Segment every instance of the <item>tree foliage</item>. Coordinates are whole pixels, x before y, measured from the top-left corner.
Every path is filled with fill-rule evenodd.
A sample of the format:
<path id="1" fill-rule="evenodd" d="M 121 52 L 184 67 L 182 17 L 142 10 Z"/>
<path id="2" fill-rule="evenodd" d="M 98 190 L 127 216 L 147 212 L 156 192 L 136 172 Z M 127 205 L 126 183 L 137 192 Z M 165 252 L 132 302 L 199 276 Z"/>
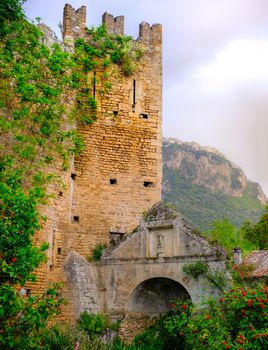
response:
<path id="1" fill-rule="evenodd" d="M 23 15 L 22 4 L 26 1 L 24 0 L 2 0 L 0 3 L 0 32 L 3 36 L 4 30 L 5 22 L 14 21 L 21 18 L 24 14 Z"/>
<path id="2" fill-rule="evenodd" d="M 91 35 L 94 40 L 99 36 L 99 43 L 86 43 L 82 40 L 77 40 L 74 53 L 65 52 L 63 47 L 57 44 L 47 47 L 43 33 L 34 25 L 26 20 L 22 8 L 22 0 L 0 1 L 0 347 L 6 349 L 38 349 L 42 347 L 42 336 L 45 330 L 47 321 L 53 314 L 57 313 L 61 302 L 60 285 L 48 289 L 41 295 L 25 295 L 22 291 L 26 283 L 35 281 L 34 271 L 41 263 L 46 261 L 45 251 L 49 246 L 44 243 L 39 246 L 34 245 L 34 235 L 38 235 L 45 219 L 40 213 L 40 208 L 49 201 L 47 186 L 58 177 L 52 170 L 62 162 L 62 170 L 67 169 L 70 155 L 81 153 L 83 149 L 83 140 L 75 128 L 76 124 L 91 125 L 96 119 L 97 102 L 92 92 L 92 84 L 87 73 L 99 68 L 103 73 L 103 90 L 97 92 L 101 94 L 110 89 L 106 67 L 112 63 L 123 64 L 131 57 L 130 38 L 109 36 L 103 28 L 91 29 Z"/>
<path id="3" fill-rule="evenodd" d="M 247 222 L 242 226 L 242 230 L 248 240 L 257 246 L 259 250 L 260 249 L 263 250 L 268 249 L 268 205 L 267 207 L 266 205 L 265 210 L 260 219 L 256 224 L 250 223 L 252 222 Z"/>
<path id="4" fill-rule="evenodd" d="M 64 74 L 57 80 L 56 61 L 63 57 L 66 64 L 62 70 L 68 70 L 69 58 L 56 47 L 50 52 L 41 42 L 41 34 L 37 28 L 25 20 L 21 7 L 22 1 L 8 1 L 0 5 L 1 18 L 0 59 L 0 138 L 1 142 L 0 151 L 0 331 L 0 347 L 7 349 L 40 349 L 42 332 L 45 328 L 47 319 L 57 312 L 61 302 L 59 285 L 48 289 L 41 295 L 26 296 L 22 288 L 26 283 L 35 281 L 34 270 L 47 259 L 44 253 L 48 246 L 44 243 L 39 247 L 33 245 L 33 236 L 41 228 L 43 219 L 39 212 L 39 206 L 46 199 L 45 184 L 52 176 L 43 172 L 55 153 L 64 155 L 63 146 L 58 140 L 63 132 L 60 128 L 60 119 L 63 113 L 60 98 L 64 83 Z M 53 146 L 57 143 L 60 147 Z"/>
<path id="5" fill-rule="evenodd" d="M 237 230 L 232 223 L 227 219 L 221 221 L 217 221 L 213 222 L 212 226 L 213 226 L 211 230 L 205 232 L 205 235 L 209 238 L 211 243 L 217 242 L 224 246 L 230 258 L 233 256 L 233 248 L 241 248 L 245 254 L 257 248 L 256 242 L 250 241 L 245 233 L 245 230 L 242 228 Z"/>

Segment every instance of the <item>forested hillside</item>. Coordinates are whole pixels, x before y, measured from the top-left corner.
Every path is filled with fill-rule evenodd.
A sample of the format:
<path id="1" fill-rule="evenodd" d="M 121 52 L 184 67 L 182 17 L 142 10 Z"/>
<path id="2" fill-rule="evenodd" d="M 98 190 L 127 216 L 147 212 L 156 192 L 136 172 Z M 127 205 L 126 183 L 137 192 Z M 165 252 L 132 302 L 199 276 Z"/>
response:
<path id="1" fill-rule="evenodd" d="M 266 201 L 266 198 L 259 185 L 248 180 L 241 169 L 227 159 L 217 151 L 210 148 L 205 148 L 193 143 L 186 143 L 172 139 L 166 139 L 163 143 L 163 186 L 162 195 L 164 200 L 170 202 L 175 205 L 178 210 L 189 222 L 194 227 L 201 230 L 208 230 L 212 221 L 228 218 L 237 227 L 249 220 L 254 222 L 258 221 Z"/>

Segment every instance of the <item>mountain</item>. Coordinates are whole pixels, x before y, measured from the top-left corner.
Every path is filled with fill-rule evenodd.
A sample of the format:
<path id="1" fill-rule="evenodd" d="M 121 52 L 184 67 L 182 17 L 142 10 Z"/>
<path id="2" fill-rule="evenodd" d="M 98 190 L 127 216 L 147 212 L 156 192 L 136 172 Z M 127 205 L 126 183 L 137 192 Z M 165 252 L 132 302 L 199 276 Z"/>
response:
<path id="1" fill-rule="evenodd" d="M 162 196 L 163 200 L 172 203 L 194 228 L 201 230 L 209 230 L 213 221 L 220 220 L 227 218 L 237 227 L 249 220 L 255 222 L 259 219 L 267 200 L 259 184 L 248 180 L 242 170 L 234 164 L 218 151 L 212 148 L 206 147 L 202 147 L 196 143 L 183 142 L 172 138 L 163 139 L 163 183 Z"/>

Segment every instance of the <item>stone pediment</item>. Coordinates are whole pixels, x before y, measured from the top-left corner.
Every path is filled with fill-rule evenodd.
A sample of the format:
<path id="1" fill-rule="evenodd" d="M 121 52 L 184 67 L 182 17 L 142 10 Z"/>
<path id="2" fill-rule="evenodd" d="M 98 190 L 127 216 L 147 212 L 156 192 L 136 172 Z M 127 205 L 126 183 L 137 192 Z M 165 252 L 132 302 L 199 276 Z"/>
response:
<path id="1" fill-rule="evenodd" d="M 107 251 L 102 262 L 120 259 L 121 260 L 154 259 L 185 259 L 191 257 L 212 257 L 220 260 L 225 259 L 225 253 L 222 247 L 218 245 L 212 245 L 203 237 L 191 228 L 187 223 L 184 218 L 171 207 L 163 202 L 159 202 L 150 209 L 145 215 L 135 233 L 128 237 L 125 241 L 120 243 L 119 246 Z"/>
<path id="2" fill-rule="evenodd" d="M 185 300 L 190 299 L 197 305 L 202 296 L 219 296 L 219 291 L 209 284 L 206 276 L 201 276 L 197 279 L 191 278 L 185 274 L 183 267 L 188 264 L 194 263 L 201 260 L 206 261 L 211 271 L 216 271 L 225 275 L 225 253 L 221 246 L 214 246 L 192 229 L 188 225 L 183 217 L 167 204 L 159 202 L 149 210 L 140 222 L 140 226 L 124 241 L 106 250 L 99 262 L 90 263 L 73 251 L 66 260 L 65 268 L 68 278 L 68 282 L 75 301 L 75 307 L 77 318 L 84 309 L 91 313 L 104 312 L 117 318 L 121 319 L 126 312 L 138 312 L 149 314 L 166 312 L 172 300 Z"/>

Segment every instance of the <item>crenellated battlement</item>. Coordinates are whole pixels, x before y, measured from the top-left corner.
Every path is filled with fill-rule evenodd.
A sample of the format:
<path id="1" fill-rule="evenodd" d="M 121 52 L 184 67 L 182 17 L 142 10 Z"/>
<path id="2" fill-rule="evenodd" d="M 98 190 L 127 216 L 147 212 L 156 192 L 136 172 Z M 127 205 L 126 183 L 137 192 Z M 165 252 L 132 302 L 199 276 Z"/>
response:
<path id="1" fill-rule="evenodd" d="M 115 17 L 112 15 L 106 12 L 105 12 L 102 17 L 102 23 L 105 27 L 108 33 L 120 35 L 124 35 L 124 16 L 121 16 Z"/>
<path id="2" fill-rule="evenodd" d="M 87 7 L 83 6 L 76 10 L 69 4 L 66 4 L 64 8 L 63 23 L 63 39 L 65 40 L 76 39 L 82 37 L 83 39 L 86 35 L 86 8 Z M 153 47 L 162 46 L 162 24 L 155 24 L 151 25 L 143 21 L 139 26 L 139 36 L 137 40 L 143 43 L 144 45 Z M 102 17 L 102 24 L 106 29 L 108 33 L 118 35 L 125 35 L 124 24 L 124 16 L 120 16 L 114 17 L 111 13 L 105 12 Z"/>
<path id="3" fill-rule="evenodd" d="M 86 6 L 79 7 L 76 11 L 70 4 L 66 4 L 64 8 L 63 21 L 63 39 L 67 39 L 71 38 L 75 39 L 86 36 L 85 35 L 86 23 Z"/>
<path id="4" fill-rule="evenodd" d="M 139 38 L 138 38 L 142 43 L 147 44 L 147 45 L 151 43 L 157 45 L 157 44 L 160 45 L 162 44 L 162 25 L 160 24 L 155 24 L 151 26 L 146 22 L 142 22 L 139 27 Z"/>

